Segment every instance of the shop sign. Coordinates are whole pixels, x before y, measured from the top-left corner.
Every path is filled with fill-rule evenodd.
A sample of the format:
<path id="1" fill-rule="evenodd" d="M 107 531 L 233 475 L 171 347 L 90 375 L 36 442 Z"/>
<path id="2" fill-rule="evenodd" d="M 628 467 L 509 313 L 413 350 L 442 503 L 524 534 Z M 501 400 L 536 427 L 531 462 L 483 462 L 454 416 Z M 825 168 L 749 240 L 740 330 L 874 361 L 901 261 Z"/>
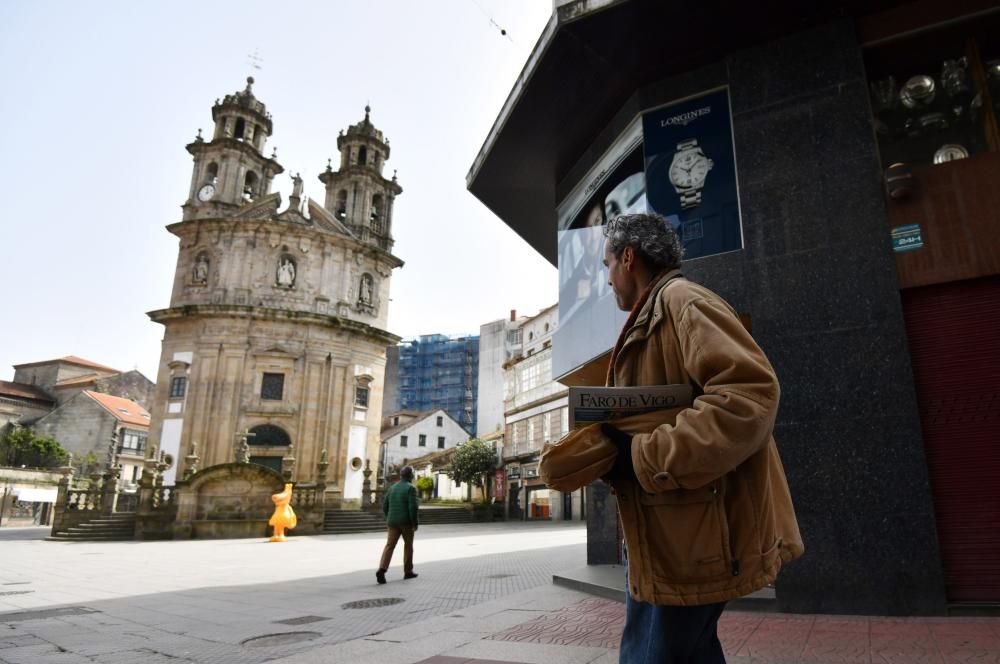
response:
<path id="1" fill-rule="evenodd" d="M 496 469 L 494 477 L 494 497 L 501 499 L 505 498 L 505 491 L 506 487 L 505 474 L 503 469 Z"/>
<path id="2" fill-rule="evenodd" d="M 920 227 L 917 223 L 908 225 L 898 226 L 891 229 L 892 244 L 894 252 L 898 253 L 911 251 L 920 249 L 924 246 Z"/>

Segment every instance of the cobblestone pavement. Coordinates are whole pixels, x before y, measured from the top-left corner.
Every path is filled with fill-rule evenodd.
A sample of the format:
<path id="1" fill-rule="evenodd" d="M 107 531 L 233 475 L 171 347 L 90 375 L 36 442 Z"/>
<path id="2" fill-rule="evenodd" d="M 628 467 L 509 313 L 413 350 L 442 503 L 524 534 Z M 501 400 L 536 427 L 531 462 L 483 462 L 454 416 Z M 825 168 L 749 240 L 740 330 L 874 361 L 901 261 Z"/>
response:
<path id="1" fill-rule="evenodd" d="M 852 662 L 886 664 L 958 663 L 1000 663 L 1000 618 L 897 618 L 858 616 L 799 615 L 728 611 L 720 618 L 719 635 L 730 664 L 750 662 L 831 664 Z M 490 635 L 488 639 L 512 642 L 581 646 L 617 649 L 624 622 L 624 604 L 599 598 L 589 598 Z M 428 660 L 420 664 L 446 664 L 442 661 Z"/>
<path id="2" fill-rule="evenodd" d="M 624 605 L 551 584 L 551 574 L 585 564 L 585 528 L 574 523 L 425 526 L 418 533 L 416 548 L 417 579 L 403 581 L 398 559 L 385 586 L 375 585 L 372 561 L 377 560 L 384 538 L 375 534 L 294 538 L 279 546 L 256 540 L 86 544 L 42 542 L 39 530 L 0 531 L 0 664 L 206 664 L 239 662 L 285 664 L 497 664 L 614 664 L 624 616 Z M 1000 664 L 1000 618 L 899 618 L 730 612 L 720 620 L 720 636 L 729 664 L 954 664 L 960 663 Z"/>
<path id="3" fill-rule="evenodd" d="M 585 564 L 585 528 L 581 523 L 469 524 L 420 527 L 415 544 L 416 579 L 402 581 L 401 549 L 397 550 L 387 585 L 375 585 L 373 573 L 385 538 L 380 533 L 292 538 L 280 545 L 260 540 L 226 540 L 171 542 L 62 543 L 42 541 L 45 529 L 3 529 L 0 541 L 0 663 L 125 664 L 263 662 L 382 632 L 550 584 L 554 571 Z"/>

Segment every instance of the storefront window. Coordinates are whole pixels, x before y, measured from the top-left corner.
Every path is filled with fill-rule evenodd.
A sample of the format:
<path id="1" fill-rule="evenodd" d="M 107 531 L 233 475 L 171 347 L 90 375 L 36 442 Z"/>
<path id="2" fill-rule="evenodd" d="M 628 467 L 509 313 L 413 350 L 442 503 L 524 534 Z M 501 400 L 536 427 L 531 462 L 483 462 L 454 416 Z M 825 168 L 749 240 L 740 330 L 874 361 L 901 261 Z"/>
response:
<path id="1" fill-rule="evenodd" d="M 1000 150 L 1000 138 L 997 134 L 997 116 L 1000 99 L 1000 44 L 995 36 L 1000 33 L 1000 17 L 993 16 L 925 32 L 868 47 L 865 56 L 875 129 L 883 168 L 898 163 L 918 165 L 943 163 L 986 152 Z"/>

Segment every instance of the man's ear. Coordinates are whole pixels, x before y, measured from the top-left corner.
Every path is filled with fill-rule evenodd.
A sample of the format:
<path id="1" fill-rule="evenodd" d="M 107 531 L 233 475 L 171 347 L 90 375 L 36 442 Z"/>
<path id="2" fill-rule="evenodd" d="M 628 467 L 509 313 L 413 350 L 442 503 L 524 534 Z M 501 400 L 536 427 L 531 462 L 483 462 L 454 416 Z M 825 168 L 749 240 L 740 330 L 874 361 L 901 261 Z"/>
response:
<path id="1" fill-rule="evenodd" d="M 630 270 L 635 261 L 635 255 L 633 247 L 626 245 L 622 251 L 620 259 L 619 259 L 626 271 Z"/>

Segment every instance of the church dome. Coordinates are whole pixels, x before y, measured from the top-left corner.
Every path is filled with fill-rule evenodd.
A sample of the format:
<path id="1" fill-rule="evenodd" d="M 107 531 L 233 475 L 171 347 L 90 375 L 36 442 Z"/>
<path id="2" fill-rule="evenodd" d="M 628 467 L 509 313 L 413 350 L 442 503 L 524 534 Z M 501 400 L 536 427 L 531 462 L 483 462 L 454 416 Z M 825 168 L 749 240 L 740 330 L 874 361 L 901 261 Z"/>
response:
<path id="1" fill-rule="evenodd" d="M 271 115 L 266 110 L 265 105 L 254 96 L 252 89 L 255 79 L 251 76 L 246 78 L 247 84 L 243 90 L 224 96 L 221 100 L 217 100 L 212 109 L 213 120 L 218 120 L 220 115 L 230 114 L 234 111 L 240 111 L 248 113 L 265 126 L 268 134 L 272 134 L 273 128 Z"/>
<path id="2" fill-rule="evenodd" d="M 365 106 L 365 116 L 363 120 L 356 124 L 350 125 L 345 134 L 338 139 L 338 147 L 341 147 L 342 139 L 350 137 L 363 137 L 373 139 L 378 143 L 383 145 L 387 144 L 382 132 L 374 127 L 370 120 L 370 106 Z"/>

